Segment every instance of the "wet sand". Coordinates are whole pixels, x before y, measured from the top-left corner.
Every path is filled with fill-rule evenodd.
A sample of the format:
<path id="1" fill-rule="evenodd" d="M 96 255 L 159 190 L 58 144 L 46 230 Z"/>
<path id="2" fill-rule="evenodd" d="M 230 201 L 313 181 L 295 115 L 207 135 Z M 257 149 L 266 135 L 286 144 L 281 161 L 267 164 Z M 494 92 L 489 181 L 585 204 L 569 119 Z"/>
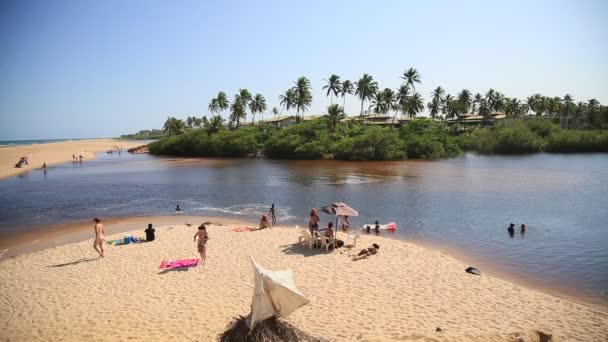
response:
<path id="1" fill-rule="evenodd" d="M 113 139 L 88 139 L 86 140 L 79 140 L 40 144 L 25 145 L 6 147 L 0 148 L 0 179 L 32 170 L 40 169 L 45 162 L 48 166 L 71 161 L 74 154 L 78 158 L 81 154 L 84 160 L 95 159 L 95 152 L 111 150 L 114 146 L 119 146 L 123 149 L 140 146 L 142 141 L 117 140 Z M 20 168 L 14 167 L 20 158 L 25 156 L 29 158 L 29 164 Z"/>
<path id="2" fill-rule="evenodd" d="M 183 224 L 191 218 L 176 215 L 167 217 L 125 219 L 106 224 L 107 238 L 120 238 L 123 234 L 119 229 L 138 228 L 132 235 L 142 235 L 147 221 L 158 223 L 156 241 L 137 245 L 115 246 L 106 245 L 106 259 L 97 259 L 91 239 L 21 255 L 0 261 L 0 338 L 13 341 L 72 340 L 214 340 L 231 318 L 248 312 L 252 294 L 252 272 L 249 257 L 253 256 L 262 265 L 271 269 L 293 268 L 297 286 L 312 302 L 287 318 L 289 322 L 310 333 L 334 341 L 389 341 L 393 340 L 450 341 L 538 341 L 538 331 L 552 335 L 555 341 L 605 341 L 608 337 L 608 312 L 527 289 L 488 275 L 474 276 L 463 272 L 467 265 L 448 255 L 409 243 L 376 236 L 362 236 L 354 250 L 342 249 L 327 253 L 297 244 L 298 233 L 293 229 L 277 229 L 240 233 L 231 232 L 229 227 L 245 224 L 228 219 L 211 219 L 208 262 L 191 269 L 166 272 L 158 269 L 161 260 L 197 257 L 196 248 L 191 239 L 201 218 L 190 227 Z M 380 253 L 367 259 L 353 262 L 349 254 L 373 242 L 381 244 Z"/>

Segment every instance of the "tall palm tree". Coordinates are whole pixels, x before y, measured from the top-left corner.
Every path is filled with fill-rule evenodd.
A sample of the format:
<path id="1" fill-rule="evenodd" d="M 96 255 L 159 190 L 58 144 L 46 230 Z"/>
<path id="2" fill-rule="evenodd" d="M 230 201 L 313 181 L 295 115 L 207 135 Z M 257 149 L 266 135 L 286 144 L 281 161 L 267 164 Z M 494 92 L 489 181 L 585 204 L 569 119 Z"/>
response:
<path id="1" fill-rule="evenodd" d="M 397 92 L 395 96 L 395 106 L 396 106 L 398 110 L 396 111 L 392 121 L 392 124 L 394 124 L 397 115 L 399 110 L 401 110 L 402 114 L 406 114 L 407 104 L 407 98 L 408 100 L 410 90 L 409 89 L 406 85 L 401 85 L 397 91 Z"/>
<path id="2" fill-rule="evenodd" d="M 459 111 L 463 114 L 464 114 L 468 113 L 471 105 L 472 101 L 471 97 L 472 95 L 470 91 L 466 89 L 463 89 L 458 95 L 458 103 Z"/>
<path id="3" fill-rule="evenodd" d="M 217 103 L 217 108 L 218 112 L 222 112 L 228 109 L 229 109 L 230 104 L 227 97 L 226 93 L 219 91 L 216 97 Z"/>
<path id="4" fill-rule="evenodd" d="M 379 91 L 374 94 L 372 99 L 371 102 L 371 107 L 369 108 L 373 107 L 373 113 L 377 115 L 383 112 L 384 102 L 384 93 L 381 91 Z"/>
<path id="5" fill-rule="evenodd" d="M 440 86 L 439 86 L 433 90 L 431 94 L 432 98 L 432 101 L 434 101 L 438 103 L 439 105 L 444 101 L 445 95 L 445 90 Z"/>
<path id="6" fill-rule="evenodd" d="M 327 84 L 323 87 L 323 89 L 327 89 L 327 93 L 326 96 L 330 96 L 331 94 L 331 102 L 329 103 L 333 104 L 333 95 L 338 96 L 338 95 L 341 91 L 342 83 L 339 76 L 334 74 L 332 74 L 329 78 L 325 80 Z"/>
<path id="7" fill-rule="evenodd" d="M 364 102 L 372 99 L 378 88 L 377 82 L 374 81 L 372 75 L 364 74 L 359 80 L 358 82 L 355 82 L 355 94 L 358 95 L 361 102 L 360 120 L 362 121 L 363 117 L 363 110 Z"/>
<path id="8" fill-rule="evenodd" d="M 513 116 L 517 117 L 520 116 L 521 112 L 521 105 L 520 101 L 516 98 L 511 98 L 513 99 L 508 99 L 505 109 L 505 115 L 509 117 Z"/>
<path id="9" fill-rule="evenodd" d="M 333 104 L 328 107 L 327 112 L 328 128 L 331 133 L 335 132 L 335 129 L 340 121 L 346 117 L 342 107 L 341 107 L 337 104 Z"/>
<path id="10" fill-rule="evenodd" d="M 343 109 L 345 112 L 345 99 L 346 95 L 350 94 L 351 96 L 354 92 L 354 88 L 352 82 L 349 80 L 345 80 L 342 84 L 341 91 L 341 95 L 343 98 Z"/>
<path id="11" fill-rule="evenodd" d="M 281 111 L 282 114 L 283 109 L 289 110 L 295 106 L 295 91 L 291 88 L 287 90 L 286 89 L 285 93 L 279 96 L 279 102 L 282 108 Z"/>
<path id="12" fill-rule="evenodd" d="M 274 116 L 278 116 L 279 114 L 279 110 L 275 107 L 273 107 L 271 113 Z"/>
<path id="13" fill-rule="evenodd" d="M 408 70 L 404 71 L 403 76 L 401 77 L 404 81 L 405 85 L 409 88 L 410 86 L 415 92 L 415 83 L 421 84 L 421 76 L 418 71 L 414 68 L 410 67 Z"/>
<path id="14" fill-rule="evenodd" d="M 433 120 L 434 120 L 441 109 L 441 101 L 436 98 L 433 98 L 427 105 L 427 107 L 429 110 L 430 115 Z"/>
<path id="15" fill-rule="evenodd" d="M 240 125 L 240 120 L 246 117 L 246 105 L 244 100 L 238 93 L 234 98 L 234 99 L 230 107 L 231 112 L 230 115 L 230 121 L 229 125 L 232 127 L 236 122 L 236 128 L 238 129 Z"/>
<path id="16" fill-rule="evenodd" d="M 252 123 L 255 122 L 255 114 L 258 113 L 262 114 L 266 109 L 266 101 L 264 97 L 260 94 L 258 92 L 252 99 L 249 104 L 249 107 L 252 113 Z M 260 123 L 259 121 L 258 124 Z"/>
<path id="17" fill-rule="evenodd" d="M 478 112 L 477 108 L 483 97 L 482 96 L 480 93 L 476 93 L 473 99 L 472 112 Z"/>
<path id="18" fill-rule="evenodd" d="M 392 89 L 388 88 L 385 88 L 382 92 L 383 95 L 382 100 L 383 100 L 382 113 L 383 114 L 385 115 L 389 113 L 389 111 L 397 108 L 398 110 L 398 107 L 395 102 L 396 98 L 395 93 Z"/>
<path id="19" fill-rule="evenodd" d="M 407 113 L 411 119 L 412 118 L 416 116 L 416 115 L 424 110 L 424 102 L 422 96 L 418 93 L 414 93 L 412 96 L 408 97 L 407 102 L 406 100 L 407 106 Z"/>
<path id="20" fill-rule="evenodd" d="M 311 88 L 310 81 L 305 77 L 301 75 L 294 83 L 293 90 L 295 94 L 294 103 L 297 113 L 296 118 L 297 122 L 301 119 L 299 114 L 307 111 L 310 106 L 312 102 L 313 97 L 311 92 Z"/>
<path id="21" fill-rule="evenodd" d="M 212 113 L 217 113 L 219 110 L 219 105 L 218 100 L 217 98 L 213 98 L 209 104 L 208 106 L 208 110 Z"/>
<path id="22" fill-rule="evenodd" d="M 252 96 L 250 92 L 246 89 L 239 89 L 239 90 L 238 94 L 245 109 L 249 107 L 249 103 L 251 102 L 252 98 Z M 246 112 L 245 115 L 243 119 L 246 120 Z"/>
<path id="23" fill-rule="evenodd" d="M 168 117 L 164 124 L 163 129 L 164 132 L 169 135 L 178 135 L 182 133 L 185 128 L 185 124 L 182 119 L 178 119 L 174 117 Z"/>

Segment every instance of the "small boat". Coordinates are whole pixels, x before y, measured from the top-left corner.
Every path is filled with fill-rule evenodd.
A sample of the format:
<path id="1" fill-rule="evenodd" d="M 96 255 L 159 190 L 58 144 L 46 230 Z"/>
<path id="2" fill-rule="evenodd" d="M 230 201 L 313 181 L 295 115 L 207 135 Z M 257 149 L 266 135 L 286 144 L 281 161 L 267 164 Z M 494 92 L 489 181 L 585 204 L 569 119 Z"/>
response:
<path id="1" fill-rule="evenodd" d="M 380 224 L 380 230 L 384 230 L 395 231 L 397 227 L 396 223 L 394 222 L 389 222 L 391 223 L 384 224 Z M 375 228 L 375 224 L 373 223 L 371 224 L 366 224 L 360 229 L 365 230 L 366 230 L 368 226 L 369 226 L 371 230 L 374 230 Z"/>

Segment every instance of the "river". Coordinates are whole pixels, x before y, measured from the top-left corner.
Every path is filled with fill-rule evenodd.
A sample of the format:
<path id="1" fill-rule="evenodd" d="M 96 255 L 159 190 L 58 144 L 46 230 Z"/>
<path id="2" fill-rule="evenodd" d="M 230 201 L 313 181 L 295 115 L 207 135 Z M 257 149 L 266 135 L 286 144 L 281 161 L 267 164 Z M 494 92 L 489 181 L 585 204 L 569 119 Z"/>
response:
<path id="1" fill-rule="evenodd" d="M 359 211 L 360 217 L 351 218 L 351 223 L 358 226 L 375 220 L 397 223 L 399 229 L 391 237 L 448 250 L 482 270 L 488 268 L 515 281 L 593 302 L 603 303 L 599 293 L 608 287 L 608 154 L 538 154 L 527 156 L 480 156 L 472 154 L 441 161 L 363 162 L 317 161 L 280 161 L 261 159 L 180 159 L 139 155 L 98 153 L 98 160 L 82 163 L 68 163 L 55 166 L 46 172 L 32 171 L 24 176 L 0 180 L 0 232 L 7 235 L 43 228 L 49 224 L 80 222 L 96 217 L 171 215 L 177 203 L 189 215 L 232 216 L 253 221 L 273 203 L 277 205 L 279 223 L 306 225 L 309 210 L 336 201 L 346 202 Z M 517 227 L 524 222 L 528 228 L 525 234 L 508 235 L 506 228 L 511 221 Z M 321 214 L 322 225 L 331 220 L 329 216 Z"/>

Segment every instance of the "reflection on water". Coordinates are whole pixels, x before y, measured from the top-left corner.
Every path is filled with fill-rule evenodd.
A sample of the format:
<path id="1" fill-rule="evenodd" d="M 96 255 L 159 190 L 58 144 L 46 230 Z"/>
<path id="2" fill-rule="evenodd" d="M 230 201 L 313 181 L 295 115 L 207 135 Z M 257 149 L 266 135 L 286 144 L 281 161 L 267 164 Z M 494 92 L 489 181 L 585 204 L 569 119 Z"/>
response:
<path id="1" fill-rule="evenodd" d="M 32 170 L 28 175 L 0 181 L 0 230 L 11 231 L 39 228 L 49 222 L 66 222 L 81 221 L 95 216 L 106 217 L 171 214 L 178 203 L 187 214 L 232 216 L 257 221 L 261 212 L 267 212 L 271 203 L 276 203 L 279 222 L 306 225 L 309 210 L 335 201 L 344 201 L 360 211 L 361 216 L 350 220 L 353 225 L 376 221 L 398 223 L 397 238 L 456 249 L 481 260 L 492 260 L 501 271 L 521 277 L 533 278 L 547 287 L 573 287 L 580 296 L 597 298 L 600 291 L 608 287 L 608 232 L 605 228 L 608 221 L 608 157 L 604 154 L 568 155 L 538 155 L 518 157 L 495 157 L 468 155 L 443 161 L 371 162 L 354 163 L 331 161 L 275 161 L 260 159 L 191 159 L 157 158 L 145 155 L 100 155 L 98 160 L 56 166 L 45 174 Z M 505 227 L 512 221 L 517 227 L 511 239 Z M 528 229 L 523 236 L 517 228 L 524 222 Z M 330 222 L 331 217 L 321 215 L 322 223 Z"/>

